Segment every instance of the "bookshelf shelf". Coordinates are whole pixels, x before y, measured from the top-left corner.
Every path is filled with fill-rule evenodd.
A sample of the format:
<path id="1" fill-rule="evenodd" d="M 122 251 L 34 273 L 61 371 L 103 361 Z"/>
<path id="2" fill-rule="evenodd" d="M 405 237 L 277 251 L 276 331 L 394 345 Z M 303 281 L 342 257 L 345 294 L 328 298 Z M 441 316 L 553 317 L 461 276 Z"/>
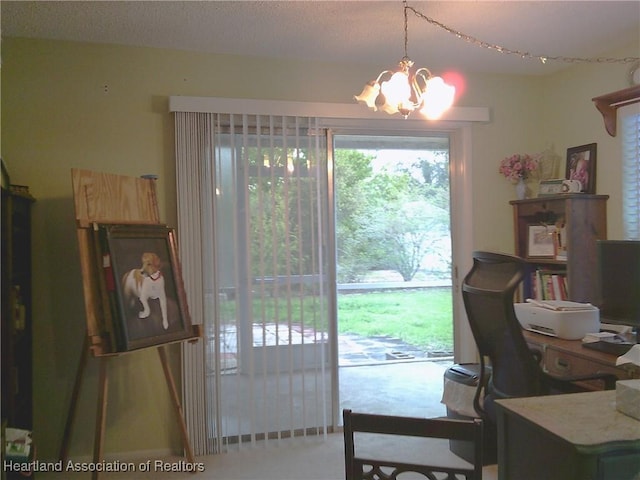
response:
<path id="1" fill-rule="evenodd" d="M 570 194 L 540 197 L 533 199 L 516 200 L 509 202 L 513 206 L 514 224 L 515 254 L 527 260 L 529 267 L 529 271 L 523 287 L 523 298 L 534 297 L 541 286 L 534 281 L 538 270 L 554 272 L 566 276 L 568 300 L 579 302 L 595 302 L 597 298 L 595 274 L 597 264 L 596 251 L 596 240 L 607 238 L 606 205 L 609 195 Z M 531 248 L 531 236 L 530 227 L 548 227 L 551 242 L 557 242 L 553 237 L 554 231 L 561 232 L 562 242 L 566 248 L 566 259 L 555 259 L 555 253 L 550 257 L 533 257 L 529 255 Z"/>

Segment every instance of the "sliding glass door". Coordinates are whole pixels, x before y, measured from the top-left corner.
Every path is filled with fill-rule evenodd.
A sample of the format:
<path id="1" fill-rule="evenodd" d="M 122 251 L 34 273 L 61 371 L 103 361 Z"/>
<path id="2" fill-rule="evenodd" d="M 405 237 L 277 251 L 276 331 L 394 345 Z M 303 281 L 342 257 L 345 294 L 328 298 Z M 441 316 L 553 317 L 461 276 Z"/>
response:
<path id="1" fill-rule="evenodd" d="M 333 215 L 344 216 L 343 206 L 354 209 L 352 216 L 364 230 L 383 224 L 392 229 L 400 226 L 401 215 L 388 215 L 383 223 L 385 202 L 369 206 L 356 195 L 356 189 L 346 190 L 342 187 L 356 186 L 342 166 L 334 162 L 333 137 L 330 122 L 314 118 L 264 115 L 176 112 L 176 163 L 180 252 L 190 310 L 196 323 L 203 322 L 204 342 L 183 346 L 183 386 L 187 426 L 196 454 L 215 453 L 261 440 L 326 432 L 339 424 L 340 408 L 338 389 L 338 304 L 336 297 L 347 273 L 365 265 L 342 253 L 355 246 Z M 392 270 L 403 280 L 422 273 L 426 265 L 437 263 L 451 274 L 454 318 L 465 319 L 458 301 L 459 272 L 467 270 L 472 233 L 469 229 L 470 165 L 464 163 L 470 151 L 470 129 L 466 127 L 446 135 L 431 135 L 431 146 L 418 146 L 414 149 L 444 150 L 450 141 L 451 211 L 460 213 L 457 223 L 467 230 L 464 235 L 451 233 L 451 242 L 446 241 L 446 201 L 436 210 L 413 197 L 413 187 L 396 190 L 404 199 L 401 208 L 407 220 L 421 219 L 415 232 L 405 231 L 401 238 L 412 238 L 416 251 L 436 239 L 421 237 L 425 229 L 439 237 L 438 258 L 421 259 L 406 271 L 398 262 L 391 268 L 391 253 L 401 252 L 374 240 L 354 250 L 381 253 L 367 271 Z M 367 130 L 381 134 L 345 134 L 338 148 L 372 150 L 392 124 L 384 122 L 385 128 Z M 413 143 L 426 141 L 423 125 L 393 122 L 394 131 L 405 131 L 405 136 L 392 138 L 403 149 L 413 149 Z M 473 340 L 460 321 L 453 329 L 458 361 L 467 361 L 465 355 L 473 355 Z M 381 191 L 360 191 L 371 198 L 384 198 L 399 179 L 390 178 L 388 182 L 372 182 Z M 419 166 L 421 180 L 430 169 L 432 181 L 447 169 L 446 163 Z M 422 184 L 423 193 L 442 201 L 446 196 L 445 191 Z M 334 186 L 355 196 L 334 205 Z M 413 183 L 418 172 L 411 166 L 403 178 Z M 450 251 L 462 253 L 459 264 Z M 449 342 L 439 350 L 450 354 Z M 447 182 L 438 177 L 440 187 Z"/>

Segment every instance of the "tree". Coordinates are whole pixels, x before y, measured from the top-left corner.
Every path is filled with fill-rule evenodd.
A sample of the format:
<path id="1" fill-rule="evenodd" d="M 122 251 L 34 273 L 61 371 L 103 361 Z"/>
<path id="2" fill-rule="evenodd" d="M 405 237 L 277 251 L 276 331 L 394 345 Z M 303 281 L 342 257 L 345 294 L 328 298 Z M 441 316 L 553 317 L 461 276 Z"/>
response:
<path id="1" fill-rule="evenodd" d="M 449 180 L 450 176 L 449 171 L 450 167 L 448 151 L 437 151 L 432 153 L 431 159 L 421 159 L 418 163 L 418 167 L 421 171 L 424 179 L 424 195 L 431 203 L 449 212 L 450 208 L 450 185 Z"/>
<path id="2" fill-rule="evenodd" d="M 385 257 L 387 265 L 400 273 L 404 281 L 411 281 L 419 269 L 427 251 L 444 235 L 448 234 L 448 215 L 446 211 L 429 203 L 423 199 L 416 199 L 410 196 L 401 196 L 390 204 L 386 208 L 377 210 L 378 218 L 377 222 L 385 251 Z"/>
<path id="3" fill-rule="evenodd" d="M 355 150 L 340 150 L 336 150 L 334 179 L 336 195 L 336 241 L 337 245 L 338 281 L 342 283 L 353 283 L 361 281 L 364 274 L 376 265 L 382 255 L 377 234 L 372 215 L 374 208 L 376 197 L 372 192 L 372 183 L 375 177 L 371 163 L 374 157 Z"/>
<path id="4" fill-rule="evenodd" d="M 252 274 L 255 277 L 314 273 L 313 254 L 310 247 L 314 243 L 317 230 L 316 218 L 312 215 L 300 212 L 314 212 L 316 195 L 318 195 L 316 178 L 309 173 L 307 164 L 308 160 L 308 152 L 304 149 L 275 147 L 269 150 L 269 155 L 255 147 L 247 147 L 244 153 L 248 159 L 247 167 L 249 200 L 249 231 Z"/>
<path id="5" fill-rule="evenodd" d="M 397 270 L 405 281 L 410 281 L 419 269 L 426 254 L 441 238 L 449 234 L 449 166 L 447 152 L 436 152 L 428 158 L 419 160 L 412 166 L 374 172 L 372 165 L 374 157 L 355 150 L 337 150 L 335 179 L 336 189 L 336 221 L 338 256 L 338 276 L 340 282 L 358 282 L 367 271 L 375 268 Z"/>

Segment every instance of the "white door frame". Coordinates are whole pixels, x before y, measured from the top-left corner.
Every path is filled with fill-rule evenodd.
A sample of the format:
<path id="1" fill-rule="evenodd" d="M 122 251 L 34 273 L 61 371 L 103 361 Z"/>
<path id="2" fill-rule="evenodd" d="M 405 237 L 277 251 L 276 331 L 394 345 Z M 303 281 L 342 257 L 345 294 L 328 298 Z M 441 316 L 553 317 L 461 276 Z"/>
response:
<path id="1" fill-rule="evenodd" d="M 451 186 L 452 250 L 453 259 L 454 317 L 454 349 L 456 362 L 474 361 L 477 357 L 475 345 L 469 329 L 460 294 L 460 284 L 465 273 L 470 267 L 474 240 L 473 236 L 474 228 L 471 173 L 472 157 L 472 124 L 490 122 L 489 107 L 453 107 L 444 114 L 440 121 L 427 121 L 417 116 L 406 119 L 388 116 L 380 112 L 371 112 L 356 104 L 345 104 L 281 101 L 210 97 L 170 96 L 169 101 L 169 112 L 226 113 L 260 115 L 286 115 L 316 117 L 320 119 L 321 126 L 332 129 L 349 129 L 351 134 L 359 130 L 367 133 L 389 131 L 397 133 L 416 134 L 427 129 L 437 132 L 445 132 L 450 135 Z M 334 334 L 336 344 L 332 349 L 332 375 L 337 383 L 337 338 Z M 189 352 L 183 349 L 185 364 L 184 375 L 195 374 L 189 367 L 191 359 Z M 183 393 L 192 402 L 204 402 L 202 398 L 194 399 L 186 389 Z M 337 401 L 334 399 L 334 425 L 338 425 Z M 329 178 L 332 182 L 333 159 L 329 158 L 328 170 Z M 337 385 L 333 385 L 333 395 L 337 398 Z M 333 196 L 333 185 L 329 183 L 329 193 Z M 335 284 L 335 270 L 332 278 Z"/>

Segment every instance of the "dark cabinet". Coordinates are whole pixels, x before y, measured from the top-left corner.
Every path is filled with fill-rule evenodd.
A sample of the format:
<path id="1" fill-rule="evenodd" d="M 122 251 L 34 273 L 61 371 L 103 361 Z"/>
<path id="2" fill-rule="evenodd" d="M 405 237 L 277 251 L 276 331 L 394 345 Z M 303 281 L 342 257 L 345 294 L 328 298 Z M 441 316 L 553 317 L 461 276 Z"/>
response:
<path id="1" fill-rule="evenodd" d="M 16 428 L 32 430 L 32 314 L 31 261 L 31 208 L 33 200 L 25 187 L 12 187 L 8 189 L 2 188 L 1 220 L 2 282 L 1 286 L 2 302 L 1 331 L 2 391 L 2 420 L 5 425 Z"/>

